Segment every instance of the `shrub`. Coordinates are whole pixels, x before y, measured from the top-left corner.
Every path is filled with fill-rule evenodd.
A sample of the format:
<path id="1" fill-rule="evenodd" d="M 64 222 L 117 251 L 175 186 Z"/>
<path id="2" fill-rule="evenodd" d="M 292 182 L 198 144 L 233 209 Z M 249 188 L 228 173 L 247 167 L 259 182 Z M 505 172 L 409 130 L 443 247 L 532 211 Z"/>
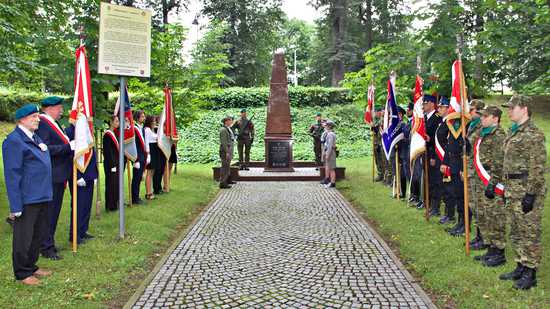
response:
<path id="1" fill-rule="evenodd" d="M 205 102 L 205 107 L 210 109 L 233 108 L 245 108 L 266 106 L 269 98 L 269 87 L 242 88 L 238 87 L 233 87 L 206 92 L 200 95 L 200 99 Z M 351 99 L 348 94 L 348 90 L 343 88 L 333 88 L 316 86 L 312 87 L 296 86 L 291 86 L 288 91 L 291 106 L 298 107 L 307 107 L 337 105 L 343 105 L 351 103 Z"/>

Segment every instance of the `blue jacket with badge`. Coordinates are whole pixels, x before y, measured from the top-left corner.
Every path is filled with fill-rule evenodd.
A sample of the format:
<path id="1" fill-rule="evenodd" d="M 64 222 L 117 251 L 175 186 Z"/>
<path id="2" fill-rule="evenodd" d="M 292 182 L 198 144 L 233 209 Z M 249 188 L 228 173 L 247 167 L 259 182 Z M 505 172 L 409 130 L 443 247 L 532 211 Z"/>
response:
<path id="1" fill-rule="evenodd" d="M 63 183 L 71 177 L 73 157 L 73 152 L 69 144 L 64 141 L 63 139 L 51 126 L 41 119 L 38 128 L 36 132 L 47 146 L 51 157 L 52 171 L 52 176 L 53 183 Z"/>
<path id="2" fill-rule="evenodd" d="M 11 213 L 23 212 L 24 205 L 47 202 L 51 201 L 53 196 L 52 187 L 52 169 L 49 150 L 43 152 L 38 144 L 30 138 L 17 126 L 14 131 L 8 135 L 2 145 L 5 182 Z M 37 136 L 38 143 L 44 142 Z"/>

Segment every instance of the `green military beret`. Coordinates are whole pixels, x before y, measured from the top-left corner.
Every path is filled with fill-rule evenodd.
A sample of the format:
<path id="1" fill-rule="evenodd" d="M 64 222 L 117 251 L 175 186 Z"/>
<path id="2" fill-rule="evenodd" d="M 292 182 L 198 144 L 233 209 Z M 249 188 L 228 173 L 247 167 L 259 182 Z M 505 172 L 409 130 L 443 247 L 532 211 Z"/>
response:
<path id="1" fill-rule="evenodd" d="M 480 111 L 484 109 L 485 107 L 485 102 L 479 99 L 475 99 L 470 102 L 470 107 L 476 109 L 476 111 Z"/>
<path id="2" fill-rule="evenodd" d="M 247 109 L 243 108 L 243 110 L 242 108 L 240 112 L 242 113 L 246 113 L 247 111 Z"/>
<path id="3" fill-rule="evenodd" d="M 317 117 L 321 117 L 323 115 L 319 112 L 315 112 L 317 113 L 315 114 Z"/>
<path id="4" fill-rule="evenodd" d="M 500 118 L 502 114 L 502 110 L 499 108 L 495 106 L 488 106 L 481 110 L 481 114 L 485 116 L 491 115 Z"/>
<path id="5" fill-rule="evenodd" d="M 44 107 L 53 106 L 63 104 L 64 99 L 60 97 L 55 96 L 51 96 L 46 98 L 41 101 L 41 105 Z"/>
<path id="6" fill-rule="evenodd" d="M 502 107 L 512 107 L 516 106 L 525 107 L 530 107 L 531 105 L 531 98 L 527 97 L 528 96 L 519 95 L 515 94 L 517 95 L 513 95 L 508 102 L 502 105 Z"/>
<path id="7" fill-rule="evenodd" d="M 234 119 L 233 116 L 228 115 L 226 116 L 223 118 L 222 118 L 221 122 L 224 123 L 228 120 L 232 120 Z"/>
<path id="8" fill-rule="evenodd" d="M 27 104 L 16 110 L 15 115 L 15 119 L 18 120 L 25 117 L 35 113 L 39 113 L 39 109 L 37 105 L 33 104 Z"/>

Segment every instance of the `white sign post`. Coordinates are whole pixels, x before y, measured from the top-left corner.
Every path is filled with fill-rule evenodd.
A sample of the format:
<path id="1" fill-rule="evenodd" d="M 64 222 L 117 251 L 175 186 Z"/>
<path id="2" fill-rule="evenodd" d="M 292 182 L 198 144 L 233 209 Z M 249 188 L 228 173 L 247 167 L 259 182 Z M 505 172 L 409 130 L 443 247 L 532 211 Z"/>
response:
<path id="1" fill-rule="evenodd" d="M 124 148 L 125 108 L 124 103 L 129 98 L 124 98 L 126 83 L 125 76 L 142 77 L 150 77 L 151 31 L 151 11 L 101 2 L 100 13 L 98 69 L 99 74 L 120 75 L 119 134 L 119 164 L 118 168 L 119 176 L 119 238 L 124 239 L 125 233 L 124 168 Z"/>

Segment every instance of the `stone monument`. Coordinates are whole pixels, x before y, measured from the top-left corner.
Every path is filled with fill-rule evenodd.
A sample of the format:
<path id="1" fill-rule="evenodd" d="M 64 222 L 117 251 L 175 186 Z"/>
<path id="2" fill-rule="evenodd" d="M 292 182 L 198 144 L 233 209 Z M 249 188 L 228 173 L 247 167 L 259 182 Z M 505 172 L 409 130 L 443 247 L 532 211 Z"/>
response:
<path id="1" fill-rule="evenodd" d="M 279 49 L 275 52 L 272 64 L 272 74 L 270 84 L 270 94 L 268 102 L 266 130 L 264 139 L 265 145 L 265 163 L 264 172 L 293 172 L 292 137 L 292 132 L 288 91 L 287 70 L 283 50 Z"/>

